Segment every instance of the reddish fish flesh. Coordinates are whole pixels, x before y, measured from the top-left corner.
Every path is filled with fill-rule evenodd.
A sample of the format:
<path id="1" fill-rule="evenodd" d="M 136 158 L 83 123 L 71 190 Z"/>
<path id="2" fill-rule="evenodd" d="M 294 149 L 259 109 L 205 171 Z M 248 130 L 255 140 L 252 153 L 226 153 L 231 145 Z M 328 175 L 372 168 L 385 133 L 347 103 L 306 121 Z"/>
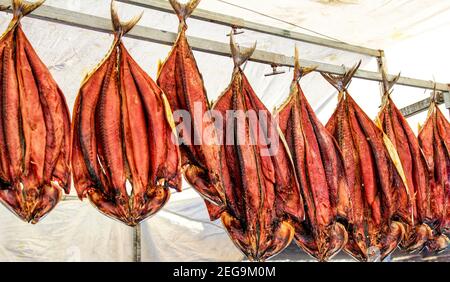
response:
<path id="1" fill-rule="evenodd" d="M 300 87 L 299 80 L 314 69 L 299 67 L 298 52 L 296 48 L 296 61 L 290 95 L 287 100 L 277 112 L 278 114 L 280 127 L 285 137 L 293 158 L 297 176 L 298 176 L 303 198 L 305 202 L 306 218 L 305 222 L 296 227 L 295 238 L 299 246 L 303 248 L 306 252 L 320 261 L 327 261 L 340 251 L 347 243 L 347 233 L 344 226 L 337 222 L 337 216 L 346 217 L 350 208 L 348 199 L 350 195 L 348 188 L 343 158 L 336 141 L 319 121 Z"/>
<path id="2" fill-rule="evenodd" d="M 285 141 L 270 113 L 257 97 L 243 71 L 240 67 L 252 54 L 255 47 L 242 52 L 234 41 L 234 36 L 231 36 L 231 47 L 235 65 L 231 83 L 212 108 L 223 116 L 223 136 L 224 140 L 222 164 L 222 168 L 227 208 L 221 215 L 222 221 L 232 240 L 239 249 L 252 261 L 263 261 L 277 254 L 289 245 L 294 235 L 294 226 L 300 225 L 304 218 L 304 206 L 297 181 L 293 181 L 296 177 L 291 158 Z"/>
<path id="3" fill-rule="evenodd" d="M 189 120 L 177 120 L 177 125 L 183 172 L 186 179 L 205 200 L 211 219 L 214 220 L 219 218 L 226 205 L 223 184 L 221 163 L 222 153 L 213 117 L 210 111 L 210 103 L 207 96 L 202 77 L 193 54 L 186 37 L 186 20 L 200 2 L 200 0 L 191 0 L 185 4 L 181 4 L 176 0 L 169 0 L 179 19 L 179 34 L 168 57 L 160 67 L 157 83 L 166 94 L 173 111 L 189 113 Z"/>
<path id="4" fill-rule="evenodd" d="M 0 106 L 1 111 L 0 134 L 0 181 L 1 185 L 0 198 L 5 205 L 18 216 L 27 222 L 36 223 L 53 209 L 62 197 L 62 190 L 69 194 L 71 182 L 70 153 L 70 119 L 68 107 L 64 96 L 45 65 L 39 58 L 22 30 L 20 19 L 40 6 L 45 1 L 39 1 L 29 4 L 19 0 L 14 0 L 12 7 L 14 16 L 7 30 L 0 39 L 0 49 L 2 61 L 1 73 L 2 79 Z"/>
<path id="5" fill-rule="evenodd" d="M 402 247 L 411 252 L 421 250 L 425 247 L 425 243 L 428 241 L 431 230 L 427 224 L 430 218 L 430 199 L 429 195 L 430 177 L 426 160 L 420 147 L 419 142 L 406 120 L 390 98 L 390 90 L 396 82 L 399 76 L 393 81 L 387 83 L 387 88 L 383 97 L 383 103 L 377 119 L 377 124 L 385 133 L 396 149 L 404 172 L 408 191 L 404 190 L 398 197 L 397 205 L 399 205 L 401 217 L 399 219 L 405 224 L 406 232 Z M 411 206 L 408 200 L 408 194 L 412 197 Z"/>
<path id="6" fill-rule="evenodd" d="M 436 92 L 434 92 L 428 113 L 428 117 L 425 123 L 421 129 L 418 136 L 419 142 L 429 166 L 431 177 L 431 181 L 429 193 L 430 205 L 430 215 L 429 222 L 433 229 L 431 237 L 427 245 L 430 252 L 440 252 L 446 249 L 449 243 L 450 217 L 450 124 L 440 110 L 435 101 Z"/>
<path id="7" fill-rule="evenodd" d="M 103 213 L 128 225 L 133 226 L 159 211 L 170 197 L 169 187 L 181 191 L 181 184 L 179 151 L 172 137 L 174 124 L 170 107 L 165 95 L 152 79 L 142 70 L 129 54 L 122 41 L 122 36 L 134 27 L 141 16 L 136 17 L 125 23 L 120 22 L 116 10 L 114 0 L 111 4 L 112 21 L 115 33 L 114 42 L 108 54 L 98 67 L 86 78 L 80 90 L 75 104 L 72 130 L 73 138 L 72 165 L 74 171 L 75 187 L 81 199 L 87 197 Z"/>
<path id="8" fill-rule="evenodd" d="M 339 76 L 323 73 L 324 78 L 332 84 L 339 92 L 339 102 L 336 110 L 326 126 L 329 131 L 336 139 L 342 151 L 350 193 L 350 204 L 347 227 L 349 239 L 345 250 L 357 260 L 364 261 L 380 259 L 382 260 L 396 249 L 398 245 L 403 239 L 405 230 L 403 224 L 393 220 L 400 214 L 397 205 L 397 196 L 406 189 L 401 177 L 402 170 L 396 163 L 396 151 L 387 141 L 382 132 L 368 116 L 359 107 L 348 92 L 347 87 L 359 66 L 358 64 L 343 76 Z"/>

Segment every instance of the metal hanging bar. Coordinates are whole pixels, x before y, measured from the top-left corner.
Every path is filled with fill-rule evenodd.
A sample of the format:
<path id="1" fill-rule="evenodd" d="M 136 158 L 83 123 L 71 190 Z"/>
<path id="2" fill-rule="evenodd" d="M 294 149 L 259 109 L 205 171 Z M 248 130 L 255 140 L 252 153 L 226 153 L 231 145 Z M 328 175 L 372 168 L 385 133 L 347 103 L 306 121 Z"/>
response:
<path id="1" fill-rule="evenodd" d="M 413 116 L 422 112 L 427 111 L 431 103 L 430 97 L 428 98 L 412 104 L 408 106 L 401 109 L 400 110 L 406 119 L 407 118 Z M 379 72 L 382 74 L 387 72 L 387 65 L 384 51 L 380 51 L 380 55 L 377 59 Z M 445 102 L 444 97 L 450 97 L 450 87 L 444 92 L 439 92 L 437 96 L 436 103 L 439 105 Z M 385 80 L 380 83 L 380 88 L 382 97 L 387 90 L 388 92 L 389 84 L 388 86 L 390 80 Z M 450 113 L 450 101 L 447 107 Z"/>
<path id="2" fill-rule="evenodd" d="M 139 224 L 134 227 L 133 228 L 133 262 L 140 262 L 142 261 L 141 252 L 141 225 Z"/>
<path id="3" fill-rule="evenodd" d="M 374 57 L 378 57 L 380 54 L 379 50 L 372 49 L 340 42 L 324 38 L 301 33 L 258 23 L 247 21 L 243 19 L 227 15 L 222 14 L 200 9 L 196 9 L 190 17 L 196 19 L 232 27 L 233 26 L 249 30 L 295 40 L 335 49 L 342 50 Z M 167 0 L 117 0 L 120 2 L 170 13 L 175 13 Z"/>
<path id="4" fill-rule="evenodd" d="M 444 100 L 447 111 L 448 109 L 449 115 L 450 117 L 450 92 L 446 92 L 445 94 L 444 92 Z M 450 84 L 449 86 L 449 91 L 450 89 Z"/>
<path id="5" fill-rule="evenodd" d="M 80 199 L 76 196 L 72 195 L 63 195 L 61 199 L 61 201 L 76 201 Z"/>
<path id="6" fill-rule="evenodd" d="M 406 118 L 410 117 L 428 110 L 431 103 L 431 102 L 430 98 L 427 98 L 411 105 L 405 107 L 401 109 L 400 110 L 404 116 Z M 443 92 L 439 92 L 438 94 L 437 92 L 436 103 L 439 105 L 444 103 L 444 94 Z M 449 91 L 444 93 L 449 93 L 450 95 Z"/>
<path id="7" fill-rule="evenodd" d="M 110 19 L 45 5 L 44 5 L 28 16 L 35 18 L 102 32 L 111 33 L 111 23 Z M 137 26 L 126 35 L 129 37 L 137 39 L 171 46 L 177 37 L 176 33 L 156 29 L 142 26 Z M 210 40 L 194 37 L 188 37 L 188 40 L 193 50 L 223 56 L 231 57 L 230 49 L 228 44 Z M 256 50 L 250 60 L 251 61 L 270 65 L 275 64 L 281 66 L 294 67 L 294 58 L 276 53 L 259 50 Z M 301 64 L 306 67 L 310 67 L 317 66 L 317 71 L 327 72 L 334 74 L 344 74 L 345 69 L 341 66 L 324 63 L 308 60 L 301 60 Z M 401 77 L 397 84 L 425 89 L 434 89 L 434 82 L 411 78 Z M 355 75 L 355 78 L 381 82 L 383 76 L 377 72 L 362 70 L 358 70 Z M 436 89 L 439 91 L 448 91 L 448 84 L 438 83 Z M 0 0 L 0 4 L 8 4 L 10 0 Z M 396 76 L 388 75 L 388 79 L 392 79 Z"/>

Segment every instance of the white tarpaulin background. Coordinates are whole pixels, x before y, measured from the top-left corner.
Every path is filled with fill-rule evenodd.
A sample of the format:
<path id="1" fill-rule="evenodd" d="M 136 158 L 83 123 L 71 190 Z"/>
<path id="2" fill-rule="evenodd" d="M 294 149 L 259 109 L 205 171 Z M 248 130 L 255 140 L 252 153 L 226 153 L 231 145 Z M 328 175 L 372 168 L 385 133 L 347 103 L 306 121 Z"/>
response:
<path id="1" fill-rule="evenodd" d="M 390 73 L 401 72 L 406 76 L 445 82 L 450 80 L 450 60 L 447 35 L 450 28 L 450 1 L 426 0 L 397 1 L 381 0 L 370 1 L 308 0 L 297 1 L 289 0 L 226 0 L 319 32 L 349 43 L 386 50 Z M 0 206 L 0 261 L 6 261 L 131 261 L 133 257 L 133 229 L 100 214 L 87 201 L 64 201 L 39 224 L 34 226 L 22 222 L 4 208 Z M 186 185 L 186 191 L 173 194 L 167 206 L 158 214 L 142 224 L 142 260 L 147 261 L 241 261 L 242 256 L 232 244 L 219 222 L 210 223 L 202 201 L 193 190 Z M 109 48 L 112 41 L 112 35 L 25 17 L 22 21 L 25 32 L 41 58 L 48 66 L 64 93 L 71 109 L 83 76 L 98 64 Z M 364 69 L 376 71 L 376 63 L 373 58 L 247 31 L 236 38 L 244 47 L 257 40 L 259 49 L 292 55 L 295 44 L 299 47 L 302 58 L 335 64 L 353 65 L 362 58 Z M 272 70 L 267 65 L 248 63 L 245 71 L 256 92 L 270 110 L 279 105 L 287 97 L 292 73 L 288 68 L 286 74 L 266 78 L 264 74 Z M 232 63 L 230 58 L 194 52 L 203 75 L 209 98 L 213 101 L 229 83 L 232 70 Z M 304 91 L 323 122 L 327 121 L 337 103 L 333 89 L 317 74 L 312 74 L 301 81 Z M 138 63 L 155 79 L 158 60 L 165 58 L 170 50 L 168 46 L 125 38 L 125 44 Z M 303 30 L 224 3 L 218 0 L 203 0 L 199 8 L 232 15 L 254 21 L 307 33 Z M 371 117 L 375 117 L 380 103 L 380 91 L 377 83 L 355 79 L 350 90 L 356 100 Z M 109 0 L 46 0 L 48 5 L 99 16 L 109 18 Z M 228 42 L 229 27 L 189 19 L 188 35 L 224 42 Z M 176 32 L 179 20 L 172 14 L 146 9 L 140 25 Z M 396 86 L 393 98 L 400 108 L 428 97 L 424 90 Z M 120 14 L 125 20 L 140 12 L 143 8 L 118 3 Z M 0 12 L 0 28 L 4 31 L 12 15 Z M 424 113 L 409 119 L 414 128 L 427 117 Z"/>

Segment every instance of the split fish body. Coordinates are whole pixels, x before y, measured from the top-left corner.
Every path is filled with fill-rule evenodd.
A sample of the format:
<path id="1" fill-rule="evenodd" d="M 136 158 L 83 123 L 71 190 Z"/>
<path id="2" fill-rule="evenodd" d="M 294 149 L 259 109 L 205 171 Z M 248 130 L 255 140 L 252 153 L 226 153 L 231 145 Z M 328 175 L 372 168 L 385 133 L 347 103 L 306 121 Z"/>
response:
<path id="1" fill-rule="evenodd" d="M 222 127 L 227 140 L 222 148 L 223 152 L 222 165 L 224 190 L 227 206 L 221 217 L 222 221 L 232 240 L 239 249 L 252 261 L 263 261 L 277 254 L 287 247 L 294 237 L 294 226 L 300 225 L 305 216 L 302 196 L 297 181 L 291 181 L 296 178 L 291 158 L 283 136 L 279 132 L 278 127 L 271 114 L 258 98 L 240 67 L 236 65 L 230 85 L 214 104 L 213 109 L 224 117 Z M 242 54 L 235 54 L 235 60 L 239 55 L 248 58 L 252 52 Z M 236 46 L 232 38 L 232 49 Z"/>
<path id="2" fill-rule="evenodd" d="M 347 221 L 347 227 L 349 239 L 345 251 L 358 260 L 365 261 L 376 259 L 384 260 L 388 255 L 394 251 L 403 239 L 405 231 L 404 225 L 396 220 L 399 214 L 400 209 L 397 203 L 398 195 L 405 192 L 407 187 L 400 177 L 400 172 L 394 161 L 397 153 L 385 139 L 383 133 L 369 117 L 363 112 L 350 95 L 346 88 L 359 64 L 341 77 L 327 74 L 321 74 L 340 92 L 338 106 L 326 127 L 336 139 L 343 154 L 347 178 L 350 190 L 351 209 Z M 409 204 L 411 199 L 407 198 Z"/>
<path id="3" fill-rule="evenodd" d="M 350 193 L 348 186 L 342 154 L 336 142 L 332 136 L 320 122 L 306 99 L 298 81 L 307 70 L 301 67 L 296 62 L 290 96 L 277 112 L 280 128 L 285 137 L 292 156 L 294 166 L 301 190 L 306 212 L 306 221 L 296 226 L 295 237 L 296 243 L 309 254 L 320 261 L 328 261 L 344 247 L 347 241 L 347 233 L 343 225 L 336 221 L 337 216 L 347 217 L 350 209 L 348 199 Z M 296 61 L 298 61 L 298 53 L 296 49 Z"/>
<path id="4" fill-rule="evenodd" d="M 406 120 L 390 98 L 386 97 L 386 101 L 381 110 L 378 116 L 378 121 L 380 128 L 385 131 L 398 153 L 400 161 L 404 171 L 408 190 L 398 195 L 397 202 L 400 210 L 399 214 L 401 219 L 406 225 L 406 233 L 404 241 L 402 243 L 402 247 L 409 251 L 423 250 L 431 229 L 426 223 L 430 219 L 429 178 L 429 174 L 427 162 L 419 145 L 419 142 Z M 412 195 L 412 199 L 411 203 L 408 202 L 408 195 Z"/>
<path id="5" fill-rule="evenodd" d="M 166 95 L 173 111 L 183 111 L 189 115 L 189 120 L 176 120 L 181 153 L 183 173 L 185 178 L 204 199 L 212 220 L 218 219 L 226 207 L 221 166 L 222 151 L 219 143 L 220 138 L 216 130 L 214 118 L 210 112 L 210 107 L 202 76 L 199 70 L 193 53 L 189 45 L 186 35 L 187 26 L 186 21 L 200 1 L 192 0 L 185 4 L 181 4 L 174 0 L 169 3 L 171 3 L 180 21 L 179 34 L 168 57 L 159 69 L 157 82 Z"/>
<path id="6" fill-rule="evenodd" d="M 125 24 L 119 21 L 113 0 L 111 12 L 116 34 L 112 47 L 102 62 L 84 81 L 77 98 L 74 110 L 72 137 L 73 148 L 72 153 L 72 165 L 74 172 L 75 187 L 81 199 L 88 197 L 99 211 L 130 226 L 134 226 L 159 211 L 167 202 L 170 196 L 169 187 L 181 191 L 180 158 L 177 146 L 173 139 L 173 119 L 170 106 L 165 95 L 152 79 L 145 73 L 133 59 L 123 44 L 120 38 L 136 24 L 140 17 L 136 17 Z"/>
<path id="7" fill-rule="evenodd" d="M 71 170 L 69 161 L 70 155 L 70 120 L 68 108 L 64 96 L 45 65 L 39 58 L 22 30 L 20 19 L 41 5 L 43 0 L 32 4 L 26 4 L 19 0 L 13 2 L 14 16 L 7 30 L 0 39 L 1 67 L 0 131 L 0 175 L 1 183 L 0 198 L 3 203 L 20 218 L 28 222 L 36 223 L 51 211 L 60 200 L 63 192 L 69 193 L 70 189 Z"/>
<path id="8" fill-rule="evenodd" d="M 432 102 L 428 113 L 428 117 L 418 136 L 419 142 L 429 167 L 430 175 L 430 189 L 428 195 L 430 206 L 430 213 L 427 219 L 432 229 L 431 234 L 428 238 L 427 247 L 431 252 L 440 252 L 446 249 L 450 241 L 448 237 L 450 228 L 450 214 L 449 210 L 450 196 L 450 135 L 449 131 L 450 127 L 449 123 L 436 104 Z"/>

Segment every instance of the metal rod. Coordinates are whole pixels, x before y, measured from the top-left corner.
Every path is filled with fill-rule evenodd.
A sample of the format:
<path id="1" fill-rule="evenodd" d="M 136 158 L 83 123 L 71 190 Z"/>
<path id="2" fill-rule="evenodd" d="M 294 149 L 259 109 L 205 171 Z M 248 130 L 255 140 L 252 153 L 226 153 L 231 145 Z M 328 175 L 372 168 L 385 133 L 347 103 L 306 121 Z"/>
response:
<path id="1" fill-rule="evenodd" d="M 446 108 L 449 112 L 449 118 L 450 116 L 450 92 L 446 92 L 445 94 L 444 92 L 444 96 L 445 106 Z M 449 87 L 450 89 L 450 84 Z"/>
<path id="2" fill-rule="evenodd" d="M 133 262 L 141 262 L 142 258 L 141 253 L 142 255 L 141 246 L 141 225 L 139 224 L 134 227 L 133 228 Z M 74 201 L 78 200 L 78 196 L 68 195 L 63 195 L 61 201 Z"/>
<path id="3" fill-rule="evenodd" d="M 34 18 L 102 32 L 111 33 L 111 23 L 110 19 L 90 15 L 82 13 L 45 5 L 33 12 L 30 16 Z M 176 33 L 164 31 L 148 27 L 141 26 L 137 26 L 125 36 L 137 39 L 171 46 L 177 37 Z M 228 44 L 200 38 L 192 37 L 188 37 L 189 42 L 193 50 L 223 56 L 231 57 L 230 49 Z M 260 50 L 256 50 L 250 60 L 254 62 L 266 64 L 276 64 L 280 66 L 294 67 L 294 58 L 275 53 Z M 309 60 L 301 60 L 301 64 L 306 67 L 317 66 L 317 70 L 334 74 L 344 74 L 345 70 L 342 66 L 333 65 Z M 411 78 L 401 77 L 397 84 L 425 89 L 433 89 L 434 82 Z M 383 76 L 377 72 L 362 70 L 358 70 L 355 75 L 355 78 L 381 82 Z M 442 91 L 448 91 L 448 84 L 441 83 L 437 83 L 437 90 Z M 0 0 L 0 4 L 8 4 L 9 0 Z M 388 75 L 388 80 L 395 79 L 394 75 Z"/>
<path id="4" fill-rule="evenodd" d="M 140 262 L 142 261 L 141 254 L 141 225 L 139 224 L 133 228 L 133 261 L 136 262 Z"/>
<path id="5" fill-rule="evenodd" d="M 334 49 L 342 50 L 374 57 L 378 57 L 380 54 L 379 50 L 348 44 L 320 37 L 309 35 L 271 26 L 244 20 L 244 19 L 222 14 L 200 9 L 196 9 L 190 17 L 193 18 L 214 23 L 232 27 L 233 26 L 262 33 L 281 37 L 327 47 Z M 120 2 L 170 13 L 174 13 L 172 8 L 168 1 L 162 0 L 117 0 Z"/>
<path id="6" fill-rule="evenodd" d="M 63 195 L 61 200 L 64 201 L 75 201 L 80 199 L 76 196 L 70 195 Z"/>
<path id="7" fill-rule="evenodd" d="M 430 105 L 430 98 L 428 98 L 408 106 L 401 109 L 400 110 L 406 119 L 407 118 L 413 116 L 422 112 L 427 111 Z M 440 105 L 444 103 L 444 95 L 442 92 L 437 94 L 437 104 Z M 448 93 L 450 92 L 445 92 Z"/>

